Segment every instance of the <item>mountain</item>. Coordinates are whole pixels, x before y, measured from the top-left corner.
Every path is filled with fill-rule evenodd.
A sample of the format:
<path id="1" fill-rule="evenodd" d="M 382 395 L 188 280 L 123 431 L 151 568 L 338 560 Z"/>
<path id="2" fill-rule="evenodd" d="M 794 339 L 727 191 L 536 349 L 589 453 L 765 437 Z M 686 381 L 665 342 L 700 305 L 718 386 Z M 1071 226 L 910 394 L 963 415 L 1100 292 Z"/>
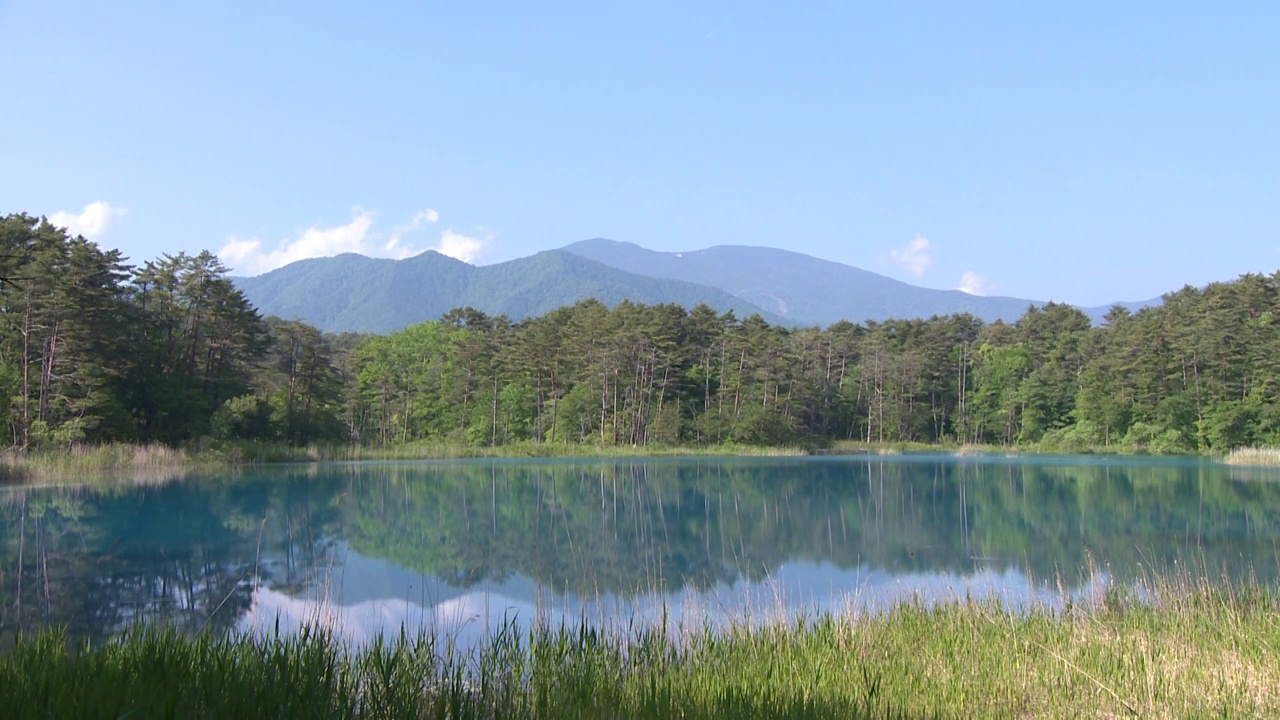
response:
<path id="1" fill-rule="evenodd" d="M 263 315 L 303 319 L 325 331 L 390 332 L 418 322 L 437 319 L 451 308 L 470 306 L 492 315 L 506 315 L 516 320 L 537 315 L 593 297 L 610 306 L 625 300 L 646 304 L 675 303 L 688 307 L 704 303 L 720 311 L 733 310 L 740 318 L 759 313 L 772 323 L 787 323 L 785 319 L 719 289 L 682 280 L 647 277 L 608 266 L 573 253 L 553 250 L 503 263 L 477 267 L 431 251 L 403 260 L 375 259 L 353 254 L 302 260 L 259 276 L 234 278 L 236 284 Z"/>
<path id="2" fill-rule="evenodd" d="M 835 322 L 916 318 L 965 312 L 988 321 L 1015 321 L 1039 301 L 1004 297 L 981 297 L 961 292 L 921 288 L 865 270 L 780 249 L 723 245 L 684 253 L 652 251 L 630 243 L 594 239 L 499 264 L 477 267 L 430 250 L 405 260 L 375 259 L 353 254 L 303 260 L 256 277 L 233 279 L 264 315 L 303 319 L 326 331 L 390 332 L 418 322 L 437 319 L 451 308 L 466 306 L 518 320 L 593 297 L 610 306 L 625 300 L 646 304 L 675 303 L 688 307 L 703 304 L 744 317 L 758 313 L 774 325 L 828 325 Z M 1096 323 L 1110 310 L 1110 305 L 1083 309 Z M 1122 304 L 1132 310 L 1161 300 Z"/>
<path id="3" fill-rule="evenodd" d="M 1007 297 L 975 296 L 956 290 L 939 290 L 918 287 L 866 270 L 781 249 L 745 246 L 717 246 L 689 252 L 655 252 L 634 244 L 603 239 L 590 239 L 572 244 L 562 249 L 608 266 L 655 278 L 674 279 L 707 284 L 783 316 L 791 324 L 824 326 L 842 320 L 858 322 L 896 318 L 920 318 L 966 312 L 989 322 L 998 319 L 1013 322 L 1023 315 L 1030 305 L 1042 305 L 1040 301 Z M 1111 305 L 1095 308 L 1081 308 L 1097 323 L 1108 311 Z M 1157 300 L 1123 304 L 1132 309 L 1161 302 Z"/>

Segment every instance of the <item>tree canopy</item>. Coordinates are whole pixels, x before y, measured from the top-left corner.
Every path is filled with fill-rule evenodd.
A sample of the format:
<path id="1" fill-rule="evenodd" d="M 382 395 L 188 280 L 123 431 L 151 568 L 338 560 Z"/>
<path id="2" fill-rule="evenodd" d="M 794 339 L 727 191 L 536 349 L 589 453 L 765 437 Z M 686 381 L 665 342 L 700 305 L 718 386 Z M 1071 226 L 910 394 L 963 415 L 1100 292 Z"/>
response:
<path id="1" fill-rule="evenodd" d="M 461 306 L 434 320 L 385 335 L 326 334 L 302 321 L 260 317 L 212 253 L 166 255 L 133 268 L 118 254 L 26 214 L 0 217 L 0 416 L 12 447 L 22 448 L 107 440 L 185 442 L 199 439 L 392 444 L 426 439 L 483 446 L 517 442 L 587 442 L 605 445 L 698 444 L 825 444 L 836 440 L 1032 444 L 1069 450 L 1103 446 L 1164 451 L 1224 451 L 1238 446 L 1280 443 L 1280 322 L 1280 272 L 1168 293 L 1162 305 L 1132 313 L 1118 305 L 1096 328 L 1082 311 L 1064 304 L 1032 305 L 1016 323 L 985 323 L 967 314 L 795 329 L 698 305 L 580 302 L 516 322 Z"/>

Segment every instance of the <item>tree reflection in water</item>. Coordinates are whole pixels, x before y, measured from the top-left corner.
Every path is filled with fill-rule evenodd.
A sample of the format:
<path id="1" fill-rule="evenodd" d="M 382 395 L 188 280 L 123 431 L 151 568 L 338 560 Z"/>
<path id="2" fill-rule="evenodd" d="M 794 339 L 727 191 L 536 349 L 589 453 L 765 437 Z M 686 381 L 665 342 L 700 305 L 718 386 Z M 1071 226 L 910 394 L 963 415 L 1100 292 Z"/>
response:
<path id="1" fill-rule="evenodd" d="M 0 630 L 9 643 L 15 630 L 62 623 L 77 637 L 100 638 L 141 619 L 169 622 L 186 631 L 233 628 L 255 610 L 255 589 L 265 587 L 278 597 L 321 597 L 337 603 L 361 601 L 332 594 L 370 592 L 379 583 L 362 579 L 363 591 L 333 577 L 361 571 L 341 564 L 358 555 L 421 577 L 413 594 L 389 581 L 379 591 L 429 605 L 424 586 L 433 582 L 456 596 L 484 584 L 525 587 L 534 606 L 580 598 L 670 597 L 793 577 L 802 565 L 827 584 L 863 582 L 849 578 L 909 579 L 924 591 L 946 582 L 999 584 L 1001 577 L 1029 578 L 1033 585 L 1079 587 L 1095 566 L 1120 583 L 1193 565 L 1211 578 L 1255 576 L 1264 583 L 1276 582 L 1280 483 L 1200 461 L 1034 458 L 1019 460 L 904 456 L 896 458 L 835 458 L 377 463 L 275 469 L 232 477 L 194 478 L 158 487 L 11 489 L 0 491 Z M 805 579 L 792 579 L 793 591 L 803 595 Z"/>

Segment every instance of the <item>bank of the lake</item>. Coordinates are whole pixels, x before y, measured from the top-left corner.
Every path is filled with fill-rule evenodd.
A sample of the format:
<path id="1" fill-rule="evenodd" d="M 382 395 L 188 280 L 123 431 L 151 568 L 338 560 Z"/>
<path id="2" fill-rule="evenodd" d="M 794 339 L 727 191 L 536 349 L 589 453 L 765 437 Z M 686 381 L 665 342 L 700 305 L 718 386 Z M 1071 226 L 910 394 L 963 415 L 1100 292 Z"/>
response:
<path id="1" fill-rule="evenodd" d="M 392 636 L 355 651 L 314 628 L 292 637 L 200 634 L 192 638 L 156 628 L 138 629 L 99 644 L 73 646 L 55 630 L 23 638 L 0 661 L 0 712 L 16 717 L 146 718 L 159 717 L 545 718 L 942 717 L 1092 717 L 1275 716 L 1280 713 L 1280 605 L 1274 592 L 1254 586 L 1225 587 L 1182 581 L 1157 583 L 1144 601 L 1117 590 L 1061 611 L 1010 612 L 993 603 L 904 604 L 877 617 L 838 613 L 768 625 L 742 623 L 718 630 L 691 628 L 599 630 L 588 626 L 532 630 L 526 635 L 508 627 L 482 648 L 462 653 L 445 638 Z"/>
<path id="2" fill-rule="evenodd" d="M 843 441 L 824 446 L 686 445 L 604 445 L 589 443 L 545 443 L 523 442 L 492 446 L 439 442 L 418 442 L 381 446 L 368 446 L 340 443 L 314 443 L 303 446 L 257 442 L 205 444 L 177 448 L 159 444 L 108 443 L 26 451 L 13 450 L 0 453 L 0 482 L 37 484 L 89 480 L 119 480 L 143 484 L 168 481 L 192 472 L 229 470 L 239 467 L 287 463 L 485 459 L 553 458 L 738 457 L 795 457 L 811 455 L 892 455 L 935 452 L 953 453 L 959 456 L 1058 454 L 1061 448 L 1036 445 L 1006 446 L 942 443 L 874 443 Z M 1224 454 L 1204 455 L 1236 466 L 1280 466 L 1280 448 L 1239 448 Z M 1077 449 L 1077 455 L 1163 455 L 1133 448 L 1112 446 Z"/>
<path id="3" fill-rule="evenodd" d="M 388 323 L 388 335 L 326 334 L 304 321 L 261 317 L 213 253 L 166 255 L 130 268 L 116 254 L 24 212 L 0 218 L 0 238 L 9 245 L 9 275 L 29 283 L 29 291 L 0 297 L 0 343 L 7 394 L 0 408 L 10 447 L 49 449 L 8 460 L 9 478 L 50 478 L 72 473 L 123 474 L 141 466 L 150 477 L 204 461 L 226 465 L 282 460 L 566 455 L 747 454 L 750 447 L 778 445 L 828 451 L 851 439 L 884 442 L 970 443 L 1067 454 L 1097 451 L 1220 453 L 1230 448 L 1280 445 L 1278 325 L 1259 321 L 1280 310 L 1280 275 L 1253 275 L 1171 294 L 1159 307 L 1131 314 L 1117 310 L 1099 327 L 1078 308 L 1056 303 L 1031 307 L 1014 323 L 986 323 L 968 314 L 796 328 L 700 307 L 562 298 L 567 304 L 514 319 L 463 306 L 417 324 Z M 72 443 L 155 442 L 183 448 L 187 461 L 51 457 Z M 583 443 L 577 446 L 536 447 L 544 441 Z"/>
<path id="4" fill-rule="evenodd" d="M 297 446 L 280 443 L 245 442 L 175 448 L 160 444 L 126 444 L 78 445 L 48 449 L 0 452 L 0 482 L 36 484 L 89 480 L 118 480 L 145 484 L 166 481 L 194 472 L 224 471 L 242 467 L 289 463 L 303 463 L 412 460 L 454 460 L 495 458 L 577 458 L 714 457 L 794 457 L 812 454 L 815 450 L 807 447 L 733 445 L 688 446 L 684 445 L 610 446 L 586 443 L 514 443 L 492 447 L 440 442 L 420 442 L 383 446 L 367 446 L 337 443 Z"/>

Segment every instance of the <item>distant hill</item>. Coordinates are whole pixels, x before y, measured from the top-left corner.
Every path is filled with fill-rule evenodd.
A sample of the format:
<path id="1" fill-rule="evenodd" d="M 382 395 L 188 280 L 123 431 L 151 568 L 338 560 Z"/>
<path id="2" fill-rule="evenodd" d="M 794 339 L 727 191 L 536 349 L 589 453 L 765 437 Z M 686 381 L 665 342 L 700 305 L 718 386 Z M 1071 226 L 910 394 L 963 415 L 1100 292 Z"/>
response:
<path id="1" fill-rule="evenodd" d="M 918 287 L 866 270 L 789 251 L 765 247 L 719 246 L 688 252 L 655 252 L 634 244 L 603 239 L 592 239 L 571 244 L 563 250 L 607 265 L 654 278 L 675 279 L 708 284 L 786 318 L 790 324 L 824 326 L 842 320 L 858 322 L 896 318 L 919 318 L 965 312 L 989 322 L 997 320 L 1016 321 L 1032 305 L 1039 305 L 1043 302 L 1009 297 L 975 296 L 956 290 L 939 290 Z M 1109 311 L 1111 305 L 1095 308 L 1081 308 L 1097 322 Z M 1157 300 L 1123 304 L 1132 309 L 1161 302 Z"/>
<path id="2" fill-rule="evenodd" d="M 721 246 L 681 253 L 651 251 L 630 243 L 596 239 L 498 264 L 477 267 L 432 251 L 403 260 L 375 259 L 353 254 L 302 260 L 257 277 L 233 279 L 264 315 L 303 319 L 326 331 L 389 332 L 419 322 L 436 319 L 452 308 L 466 306 L 518 320 L 593 297 L 611 306 L 625 300 L 646 304 L 675 303 L 688 307 L 703 304 L 744 317 L 758 313 L 773 324 L 825 326 L 843 319 L 854 322 L 968 313 L 987 321 L 1015 321 L 1040 301 L 1003 297 L 980 297 L 961 292 L 921 288 L 865 270 L 788 251 L 763 247 Z M 1110 310 L 1110 305 L 1083 309 L 1096 323 Z M 1161 302 L 1157 300 L 1123 304 L 1131 310 Z"/>
<path id="3" fill-rule="evenodd" d="M 649 277 L 617 269 L 573 253 L 553 250 L 503 263 L 477 267 L 431 251 L 403 260 L 375 259 L 353 254 L 302 260 L 259 276 L 234 278 L 235 283 L 264 315 L 303 319 L 325 331 L 390 332 L 418 322 L 437 319 L 450 309 L 469 305 L 492 315 L 505 315 L 518 320 L 593 297 L 611 307 L 624 300 L 647 304 L 674 303 L 689 307 L 704 303 L 720 311 L 733 310 L 740 318 L 759 313 L 773 324 L 787 320 L 722 290 L 681 280 Z"/>

